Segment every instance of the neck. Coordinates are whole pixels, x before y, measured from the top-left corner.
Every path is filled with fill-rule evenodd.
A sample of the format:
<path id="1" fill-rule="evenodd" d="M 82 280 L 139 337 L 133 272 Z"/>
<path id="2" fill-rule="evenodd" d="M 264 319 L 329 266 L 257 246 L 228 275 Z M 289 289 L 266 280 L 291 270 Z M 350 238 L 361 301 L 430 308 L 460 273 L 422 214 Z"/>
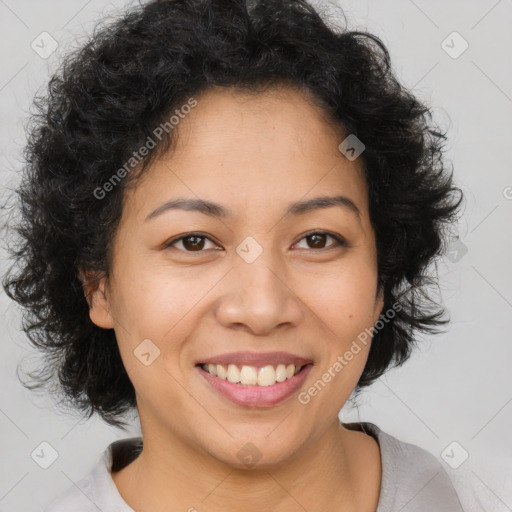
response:
<path id="1" fill-rule="evenodd" d="M 317 441 L 294 452 L 292 459 L 271 465 L 236 468 L 216 459 L 195 446 L 181 442 L 168 432 L 145 431 L 143 426 L 144 448 L 139 457 L 120 471 L 111 475 L 123 499 L 135 510 L 151 510 L 155 512 L 194 511 L 206 507 L 209 512 L 223 512 L 238 509 L 243 496 L 244 512 L 308 510 L 374 511 L 377 506 L 381 469 L 377 444 L 378 460 L 379 464 L 375 465 L 375 441 L 364 434 L 346 429 L 336 419 Z"/>

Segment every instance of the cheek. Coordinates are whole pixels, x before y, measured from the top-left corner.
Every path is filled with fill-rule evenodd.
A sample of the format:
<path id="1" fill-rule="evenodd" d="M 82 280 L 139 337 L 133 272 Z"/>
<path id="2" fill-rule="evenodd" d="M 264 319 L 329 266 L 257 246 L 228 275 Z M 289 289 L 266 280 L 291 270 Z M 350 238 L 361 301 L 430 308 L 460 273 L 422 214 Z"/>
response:
<path id="1" fill-rule="evenodd" d="M 314 330 L 321 335 L 325 351 L 318 368 L 319 377 L 322 382 L 329 382 L 330 393 L 325 394 L 324 400 L 331 403 L 334 408 L 347 399 L 364 369 L 371 344 L 371 329 L 374 324 L 374 317 L 376 294 L 376 275 L 372 267 L 366 265 L 359 259 L 354 265 L 346 266 L 337 272 L 331 272 L 315 282 L 315 286 L 310 288 L 305 302 L 309 309 L 313 311 L 318 320 L 319 329 Z"/>
<path id="2" fill-rule="evenodd" d="M 305 290 L 304 294 L 305 302 L 334 332 L 343 338 L 360 330 L 373 325 L 373 321 L 376 297 L 376 275 L 372 268 L 368 268 L 363 264 L 335 271 L 321 277 L 317 276 L 313 279 L 309 278 L 302 278 L 301 288 Z"/>
<path id="3" fill-rule="evenodd" d="M 218 276 L 213 273 L 202 275 L 190 268 L 178 270 L 159 265 L 149 266 L 133 261 L 124 267 L 124 276 L 134 276 L 120 284 L 116 300 L 116 313 L 117 323 L 116 334 L 125 368 L 138 392 L 144 393 L 144 389 L 172 390 L 178 385 L 171 375 L 172 374 L 181 382 L 181 376 L 189 371 L 190 360 L 191 356 L 188 352 L 188 342 L 200 325 L 201 319 L 208 315 L 211 306 L 207 295 L 218 280 Z M 149 353 L 151 364 L 145 367 L 143 354 Z"/>
<path id="4" fill-rule="evenodd" d="M 204 293 L 190 278 L 190 273 L 182 278 L 169 268 L 150 264 L 143 257 L 126 259 L 125 265 L 120 262 L 118 267 L 124 269 L 116 277 L 116 292 L 114 300 L 114 309 L 120 323 L 123 319 L 126 324 L 126 329 L 135 336 L 152 337 L 160 341 L 165 335 L 199 300 Z"/>
<path id="5" fill-rule="evenodd" d="M 191 319 L 194 313 L 194 305 L 200 301 L 201 295 L 197 289 L 192 294 L 190 283 L 177 279 L 170 280 L 169 275 L 160 270 L 132 264 L 124 267 L 124 276 L 134 276 L 119 283 L 115 303 L 117 324 L 116 335 L 124 366 L 140 400 L 147 404 L 155 405 L 162 400 L 172 408 L 183 406 L 178 403 L 181 378 L 180 352 L 183 343 L 191 333 Z"/>

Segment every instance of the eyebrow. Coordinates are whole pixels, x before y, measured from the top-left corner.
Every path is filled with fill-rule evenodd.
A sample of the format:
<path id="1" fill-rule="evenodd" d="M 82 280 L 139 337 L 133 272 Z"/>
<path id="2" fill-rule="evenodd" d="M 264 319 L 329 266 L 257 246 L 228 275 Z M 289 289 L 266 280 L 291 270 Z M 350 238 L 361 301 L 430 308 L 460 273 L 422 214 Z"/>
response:
<path id="1" fill-rule="evenodd" d="M 218 204 L 208 201 L 200 199 L 196 199 L 176 198 L 165 202 L 147 215 L 145 219 L 145 222 L 160 215 L 169 210 L 174 210 L 195 211 L 214 218 L 227 218 L 234 217 L 234 213 L 230 210 Z M 308 212 L 336 206 L 340 206 L 356 215 L 359 222 L 361 222 L 361 213 L 359 209 L 353 201 L 347 197 L 341 196 L 322 196 L 306 200 L 300 201 L 290 204 L 285 212 L 284 216 L 295 216 L 304 214 Z"/>

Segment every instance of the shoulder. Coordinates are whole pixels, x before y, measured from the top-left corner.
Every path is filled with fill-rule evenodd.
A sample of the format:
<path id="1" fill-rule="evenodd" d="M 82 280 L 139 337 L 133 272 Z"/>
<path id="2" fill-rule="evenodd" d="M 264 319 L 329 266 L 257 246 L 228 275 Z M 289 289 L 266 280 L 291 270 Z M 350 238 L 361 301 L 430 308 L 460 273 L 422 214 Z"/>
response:
<path id="1" fill-rule="evenodd" d="M 133 512 L 131 508 L 124 502 L 119 494 L 111 476 L 113 461 L 118 465 L 126 464 L 132 458 L 138 454 L 141 448 L 142 438 L 131 438 L 116 441 L 110 444 L 96 463 L 91 472 L 59 496 L 46 508 L 43 512 L 98 512 L 98 510 L 122 512 Z"/>
<path id="2" fill-rule="evenodd" d="M 456 491 L 449 476 L 438 459 L 428 451 L 416 445 L 402 441 L 383 431 L 373 423 L 364 422 L 360 424 L 364 431 L 375 438 L 378 442 L 381 454 L 382 471 L 381 490 L 377 512 L 391 512 L 397 510 L 404 512 L 430 512 L 434 509 L 438 512 L 464 512 Z"/>
<path id="3" fill-rule="evenodd" d="M 69 488 L 52 502 L 43 512 L 90 512 L 99 510 L 96 504 L 95 473 L 97 473 L 97 465 L 94 470 L 84 478 Z"/>

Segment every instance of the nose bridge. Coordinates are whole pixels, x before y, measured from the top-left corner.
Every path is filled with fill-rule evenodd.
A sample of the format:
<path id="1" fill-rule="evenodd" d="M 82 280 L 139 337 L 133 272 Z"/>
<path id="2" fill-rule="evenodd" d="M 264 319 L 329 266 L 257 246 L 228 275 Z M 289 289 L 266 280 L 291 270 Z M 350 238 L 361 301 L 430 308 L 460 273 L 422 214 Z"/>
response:
<path id="1" fill-rule="evenodd" d="M 243 261 L 239 262 L 234 270 L 236 283 L 239 283 L 239 288 L 244 291 L 244 294 L 255 299 L 258 298 L 275 299 L 284 292 L 282 281 L 285 279 L 281 270 L 281 266 L 276 257 L 271 254 L 272 250 L 267 250 L 259 256 L 254 262 L 250 263 Z"/>
<path id="2" fill-rule="evenodd" d="M 276 252 L 270 245 L 271 237 L 267 237 L 265 248 L 253 239 L 248 239 L 241 243 L 237 249 L 237 253 L 240 258 L 234 270 L 235 285 L 237 292 L 246 305 L 260 310 L 269 309 L 274 310 L 279 307 L 279 303 L 288 295 L 282 281 L 282 265 Z"/>
<path id="3" fill-rule="evenodd" d="M 275 251 L 267 244 L 265 248 L 259 243 L 249 237 L 238 246 L 233 270 L 229 273 L 229 284 L 226 288 L 217 310 L 218 320 L 226 326 L 237 324 L 245 324 L 252 332 L 263 334 L 284 323 L 297 324 L 302 316 L 302 309 L 298 299 L 287 282 L 286 271 L 284 264 L 279 257 L 279 251 Z M 273 237 L 266 237 L 268 242 Z"/>

